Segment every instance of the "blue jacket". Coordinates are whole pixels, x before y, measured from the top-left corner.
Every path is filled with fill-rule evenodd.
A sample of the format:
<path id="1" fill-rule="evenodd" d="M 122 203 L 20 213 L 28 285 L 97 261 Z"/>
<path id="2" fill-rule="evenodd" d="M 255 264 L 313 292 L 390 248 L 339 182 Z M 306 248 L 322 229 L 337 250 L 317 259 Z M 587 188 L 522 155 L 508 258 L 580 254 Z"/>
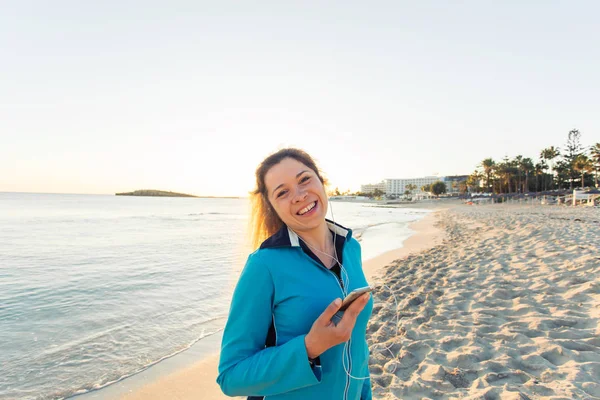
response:
<path id="1" fill-rule="evenodd" d="M 366 326 L 374 305 L 371 298 L 357 319 L 346 354 L 343 343 L 326 350 L 319 358 L 320 366 L 309 363 L 304 340 L 313 323 L 334 299 L 344 297 L 340 284 L 334 273 L 318 263 L 301 249 L 297 234 L 285 227 L 263 243 L 259 249 L 250 255 L 241 274 L 233 295 L 229 316 L 223 335 L 217 382 L 227 396 L 265 396 L 265 400 L 321 400 L 371 400 L 370 379 L 359 380 L 348 377 L 341 361 L 346 356 L 346 367 L 354 377 L 369 377 L 368 363 L 369 351 L 366 339 Z M 362 269 L 360 244 L 352 237 L 352 231 L 328 221 L 329 229 L 344 238 L 342 262 L 350 280 L 346 292 L 368 285 Z M 275 347 L 265 347 L 265 342 L 271 323 L 275 329 Z"/>

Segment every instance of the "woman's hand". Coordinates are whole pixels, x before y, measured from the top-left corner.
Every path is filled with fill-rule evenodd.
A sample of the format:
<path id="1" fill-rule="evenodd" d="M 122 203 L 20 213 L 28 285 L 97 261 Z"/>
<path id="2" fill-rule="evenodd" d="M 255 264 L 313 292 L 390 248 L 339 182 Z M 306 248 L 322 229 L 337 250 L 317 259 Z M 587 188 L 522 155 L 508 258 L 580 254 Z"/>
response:
<path id="1" fill-rule="evenodd" d="M 305 344 L 309 358 L 316 358 L 330 348 L 334 346 L 349 340 L 358 316 L 365 306 L 370 298 L 370 294 L 366 293 L 357 299 L 346 309 L 340 322 L 336 325 L 330 320 L 339 309 L 342 303 L 341 299 L 337 299 L 329 305 L 313 324 L 310 331 L 305 338 Z"/>

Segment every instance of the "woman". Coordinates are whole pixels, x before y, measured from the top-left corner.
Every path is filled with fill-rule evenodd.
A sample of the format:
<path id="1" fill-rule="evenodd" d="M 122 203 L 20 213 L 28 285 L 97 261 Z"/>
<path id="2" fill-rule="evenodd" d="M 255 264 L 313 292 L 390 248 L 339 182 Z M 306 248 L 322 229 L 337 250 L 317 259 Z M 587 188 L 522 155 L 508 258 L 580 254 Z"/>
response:
<path id="1" fill-rule="evenodd" d="M 311 399 L 358 400 L 372 399 L 368 367 L 369 352 L 365 337 L 367 322 L 372 310 L 372 301 L 368 293 L 362 296 L 341 315 L 337 313 L 343 297 L 354 289 L 368 285 L 362 270 L 360 245 L 353 237 L 350 230 L 325 219 L 328 206 L 323 177 L 310 156 L 299 149 L 282 149 L 266 158 L 256 170 L 257 187 L 253 194 L 253 246 L 259 248 L 249 256 L 234 292 L 227 324 L 224 330 L 217 382 L 226 395 L 273 400 Z"/>

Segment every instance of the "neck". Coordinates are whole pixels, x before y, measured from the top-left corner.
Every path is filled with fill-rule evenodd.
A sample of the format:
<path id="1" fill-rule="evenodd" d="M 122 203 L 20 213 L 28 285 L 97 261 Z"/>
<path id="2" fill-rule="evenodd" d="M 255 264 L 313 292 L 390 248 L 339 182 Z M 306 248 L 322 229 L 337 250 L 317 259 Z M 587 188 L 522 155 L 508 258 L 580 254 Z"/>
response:
<path id="1" fill-rule="evenodd" d="M 325 253 L 329 253 L 331 250 L 333 245 L 330 231 L 327 224 L 325 219 L 322 224 L 312 230 L 308 231 L 297 232 L 298 236 L 306 243 L 310 246 L 319 250 Z"/>

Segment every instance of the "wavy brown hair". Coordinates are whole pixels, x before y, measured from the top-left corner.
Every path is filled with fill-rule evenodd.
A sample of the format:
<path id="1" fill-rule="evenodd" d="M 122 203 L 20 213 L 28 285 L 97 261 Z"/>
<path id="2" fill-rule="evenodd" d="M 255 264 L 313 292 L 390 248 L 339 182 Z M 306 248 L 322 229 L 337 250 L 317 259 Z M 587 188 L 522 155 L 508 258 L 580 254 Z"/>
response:
<path id="1" fill-rule="evenodd" d="M 284 158 L 292 158 L 313 170 L 323 185 L 327 186 L 327 181 L 311 156 L 304 151 L 296 148 L 284 148 L 270 155 L 262 161 L 256 170 L 255 174 L 256 178 L 256 189 L 250 193 L 251 206 L 250 221 L 250 227 L 251 245 L 253 250 L 258 248 L 263 241 L 278 231 L 284 224 L 275 211 L 270 203 L 265 182 L 265 176 L 270 169 L 281 162 Z"/>

